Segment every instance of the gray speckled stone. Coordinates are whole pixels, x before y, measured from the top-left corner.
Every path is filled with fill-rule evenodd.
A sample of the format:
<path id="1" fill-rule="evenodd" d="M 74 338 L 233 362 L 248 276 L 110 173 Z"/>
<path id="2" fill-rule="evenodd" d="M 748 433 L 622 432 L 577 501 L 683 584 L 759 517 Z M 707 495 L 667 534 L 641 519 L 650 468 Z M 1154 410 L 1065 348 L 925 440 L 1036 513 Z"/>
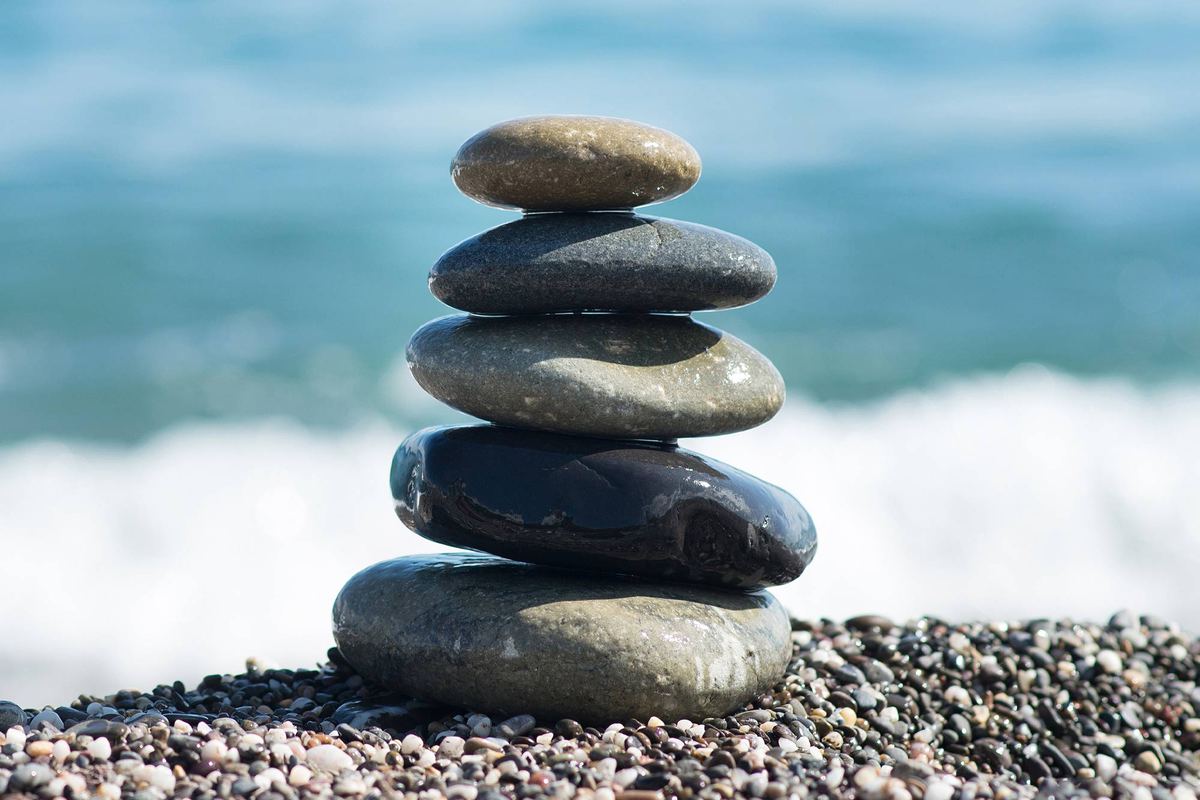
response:
<path id="1" fill-rule="evenodd" d="M 752 428 L 770 419 L 782 407 L 785 391 L 781 375 L 765 357 L 737 338 L 684 316 L 616 315 L 605 314 L 508 317 L 448 316 L 429 322 L 414 333 L 407 350 L 409 366 L 418 383 L 435 398 L 472 416 L 512 426 L 603 437 L 664 439 L 722 434 Z"/>
<path id="2" fill-rule="evenodd" d="M 431 269 L 429 284 L 433 295 L 452 307 L 479 314 L 508 314 L 582 310 L 649 311 L 693 311 L 746 305 L 766 295 L 775 283 L 776 267 L 768 252 L 745 239 L 704 225 L 623 213 L 533 214 L 470 238 L 443 254 Z"/>
<path id="3" fill-rule="evenodd" d="M 466 196 L 491 206 L 538 211 L 575 211 L 627 209 L 676 197 L 694 186 L 701 172 L 700 156 L 684 139 L 668 131 L 625 119 L 591 116 L 540 116 L 510 120 L 489 127 L 464 143 L 452 161 L 451 174 L 456 185 Z"/>
<path id="4" fill-rule="evenodd" d="M 771 687 L 782 676 L 790 653 L 790 626 L 786 612 L 773 596 L 589 575 L 479 556 L 448 555 L 401 558 L 376 564 L 355 575 L 340 592 L 333 609 L 334 636 L 343 655 L 371 684 L 425 700 L 503 714 L 530 713 L 542 719 L 570 718 L 599 723 L 656 715 L 668 720 L 721 715 Z"/>

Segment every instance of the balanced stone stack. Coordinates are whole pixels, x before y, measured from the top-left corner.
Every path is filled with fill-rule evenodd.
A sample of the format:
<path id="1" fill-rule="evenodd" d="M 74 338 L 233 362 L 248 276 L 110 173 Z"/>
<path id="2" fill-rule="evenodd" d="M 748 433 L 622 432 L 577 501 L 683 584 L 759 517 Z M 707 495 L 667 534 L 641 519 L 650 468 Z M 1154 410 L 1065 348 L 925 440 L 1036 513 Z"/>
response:
<path id="1" fill-rule="evenodd" d="M 805 508 L 783 490 L 677 445 L 675 439 L 741 431 L 769 421 L 784 401 L 784 384 L 774 366 L 748 344 L 691 318 L 690 312 L 743 306 L 772 289 L 777 270 L 769 254 L 747 240 L 706 226 L 634 214 L 632 208 L 677 197 L 698 181 L 701 161 L 692 146 L 674 134 L 639 123 L 602 117 L 555 116 L 520 119 L 495 125 L 465 142 L 452 163 L 452 177 L 462 193 L 484 204 L 526 212 L 522 218 L 468 239 L 441 256 L 428 279 L 434 296 L 465 313 L 434 320 L 414 333 L 406 356 L 420 386 L 446 404 L 491 423 L 422 430 L 399 446 L 390 480 L 400 520 L 428 540 L 484 553 L 399 558 L 367 568 L 349 580 L 334 605 L 334 634 L 343 656 L 372 684 L 421 699 L 485 711 L 593 721 L 717 716 L 767 691 L 782 676 L 790 653 L 788 616 L 765 588 L 796 579 L 814 556 L 817 536 Z"/>

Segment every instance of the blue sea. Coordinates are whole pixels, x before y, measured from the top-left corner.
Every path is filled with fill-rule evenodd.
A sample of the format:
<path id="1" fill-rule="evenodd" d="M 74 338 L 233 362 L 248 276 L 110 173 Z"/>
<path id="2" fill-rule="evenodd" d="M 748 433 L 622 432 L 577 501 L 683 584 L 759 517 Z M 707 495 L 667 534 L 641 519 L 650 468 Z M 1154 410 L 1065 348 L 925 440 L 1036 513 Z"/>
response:
<path id="1" fill-rule="evenodd" d="M 436 548 L 405 531 L 393 517 L 385 479 L 391 449 L 415 427 L 464 419 L 421 394 L 406 371 L 402 351 L 412 329 L 447 310 L 426 292 L 426 272 L 443 249 L 514 216 L 469 202 L 449 182 L 448 160 L 465 137 L 498 120 L 539 112 L 628 116 L 679 132 L 704 156 L 704 176 L 688 195 L 647 212 L 722 227 L 763 245 L 780 266 L 776 290 L 751 308 L 703 315 L 774 359 L 790 387 L 786 410 L 763 429 L 694 445 L 786 487 L 809 505 L 823 539 L 813 568 L 779 593 L 801 617 L 875 611 L 895 615 L 1104 617 L 1121 606 L 1155 612 L 1199 629 L 1200 338 L 1200 6 L 1193 1 L 989 0 L 978 2 L 551 3 L 215 2 L 200 4 L 133 1 L 7 3 L 0 10 L 0 564 L 39 592 L 26 621 L 0 615 L 0 694 L 32 704 L 236 667 L 245 654 L 311 664 L 328 645 L 328 605 L 343 579 L 375 558 Z"/>

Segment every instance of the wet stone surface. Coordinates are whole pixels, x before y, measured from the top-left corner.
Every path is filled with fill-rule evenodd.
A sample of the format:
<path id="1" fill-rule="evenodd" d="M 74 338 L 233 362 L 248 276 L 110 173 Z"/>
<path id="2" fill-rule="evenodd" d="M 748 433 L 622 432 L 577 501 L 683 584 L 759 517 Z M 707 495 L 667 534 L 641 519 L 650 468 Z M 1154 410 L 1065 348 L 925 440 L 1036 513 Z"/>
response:
<path id="1" fill-rule="evenodd" d="M 766 593 L 735 593 L 697 586 L 599 576 L 482 556 L 445 554 L 394 559 L 367 568 L 348 581 L 334 605 L 334 637 L 346 659 L 374 684 L 424 700 L 499 712 L 571 717 L 589 721 L 647 716 L 655 712 L 676 716 L 722 714 L 768 688 L 783 671 L 789 651 L 787 615 L 777 601 Z"/>
<path id="2" fill-rule="evenodd" d="M 437 298 L 456 309 L 483 314 L 506 314 L 585 310 L 646 312 L 659 311 L 693 311 L 736 307 L 754 302 L 769 292 L 776 279 L 776 266 L 768 253 L 746 239 L 709 227 L 688 222 L 618 213 L 536 214 L 492 229 L 464 241 L 441 256 L 430 272 L 430 289 Z"/>
<path id="3" fill-rule="evenodd" d="M 101 720 L 107 733 L 95 737 L 89 728 L 33 730 L 24 722 L 0 731 L 0 795 L 37 798 L 254 798 L 342 797 L 475 800 L 566 799 L 633 800 L 854 797 L 870 800 L 1066 797 L 1192 800 L 1199 785 L 1200 718 L 1197 685 L 1200 642 L 1166 622 L 1121 613 L 1102 626 L 1081 621 L 953 624 L 927 618 L 897 626 L 878 614 L 841 623 L 793 621 L 791 660 L 779 682 L 730 715 L 697 719 L 646 718 L 587 724 L 571 719 L 490 716 L 473 709 L 423 709 L 393 727 L 343 722 L 373 705 L 415 707 L 410 700 L 381 696 L 333 650 L 331 663 L 312 669 L 251 669 L 240 675 L 214 675 L 189 688 L 176 681 L 142 692 L 78 698 L 68 707 L 81 720 Z M 1101 650 L 1119 654 L 1122 670 L 1113 673 L 1097 663 Z M 970 741 L 949 732 L 956 714 L 970 727 Z M 840 666 L 854 664 L 868 681 L 854 684 Z"/>
<path id="4" fill-rule="evenodd" d="M 410 369 L 421 387 L 437 399 L 472 416 L 511 426 L 602 437 L 668 439 L 729 433 L 754 427 L 772 418 L 783 403 L 785 391 L 781 375 L 765 357 L 737 338 L 684 316 L 651 315 L 575 314 L 519 317 L 448 316 L 429 322 L 415 332 L 406 350 Z"/>
<path id="5" fill-rule="evenodd" d="M 458 188 L 470 198 L 489 205 L 531 211 L 577 211 L 627 209 L 676 197 L 691 188 L 701 175 L 700 156 L 683 138 L 657 127 L 622 119 L 590 116 L 540 116 L 504 121 L 480 132 L 463 144 L 452 161 L 451 175 Z"/>
<path id="6" fill-rule="evenodd" d="M 390 478 L 400 520 L 424 537 L 453 546 L 484 551 L 512 559 L 606 573 L 636 574 L 651 578 L 692 581 L 740 589 L 757 589 L 797 579 L 816 551 L 816 533 L 810 517 L 798 501 L 780 489 L 722 463 L 676 446 L 558 435 L 484 425 L 429 429 L 412 434 L 397 451 Z"/>

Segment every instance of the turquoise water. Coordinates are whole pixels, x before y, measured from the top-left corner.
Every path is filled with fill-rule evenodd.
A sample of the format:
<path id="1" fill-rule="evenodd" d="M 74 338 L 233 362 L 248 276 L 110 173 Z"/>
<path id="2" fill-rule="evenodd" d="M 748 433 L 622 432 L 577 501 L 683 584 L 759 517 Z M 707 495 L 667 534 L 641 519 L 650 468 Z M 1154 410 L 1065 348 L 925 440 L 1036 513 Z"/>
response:
<path id="1" fill-rule="evenodd" d="M 1193 3 L 942 3 L 913 8 L 887 4 L 449 4 L 417 12 L 397 4 L 233 3 L 165 4 L 147 1 L 116 4 L 6 4 L 0 15 L 0 365 L 0 441 L 54 437 L 132 441 L 181 421 L 288 415 L 310 425 L 340 427 L 379 413 L 403 425 L 440 417 L 405 385 L 400 355 L 410 331 L 445 310 L 425 292 L 425 272 L 441 250 L 512 215 L 475 205 L 454 192 L 446 167 L 460 140 L 497 119 L 537 112 L 585 112 L 634 117 L 677 130 L 705 156 L 705 176 L 691 193 L 651 212 L 715 225 L 751 238 L 773 253 L 781 269 L 776 292 L 749 309 L 705 316 L 748 339 L 778 363 L 792 391 L 823 401 L 858 401 L 1034 361 L 1071 374 L 1123 377 L 1140 383 L 1193 379 L 1200 371 L 1200 59 L 1200 7 Z"/>

